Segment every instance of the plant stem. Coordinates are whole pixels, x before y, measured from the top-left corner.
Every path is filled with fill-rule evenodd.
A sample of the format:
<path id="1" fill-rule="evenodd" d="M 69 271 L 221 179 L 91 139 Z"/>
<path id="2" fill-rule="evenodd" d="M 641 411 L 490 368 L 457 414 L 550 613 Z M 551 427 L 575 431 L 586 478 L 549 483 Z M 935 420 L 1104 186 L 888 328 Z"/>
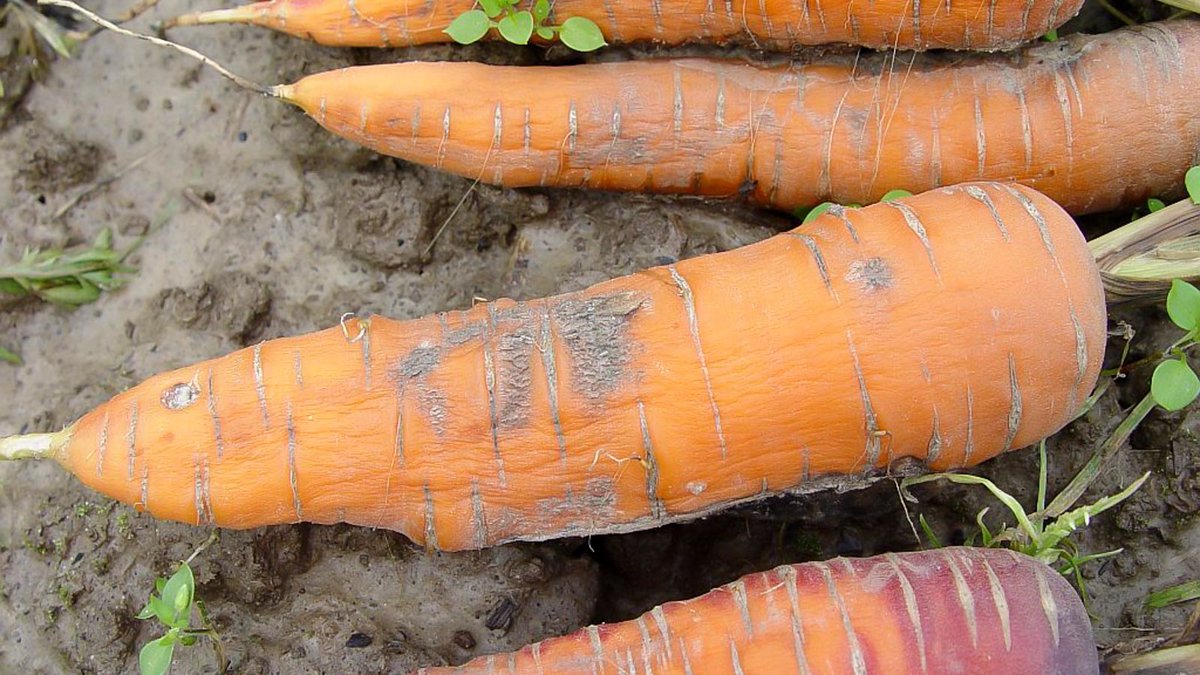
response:
<path id="1" fill-rule="evenodd" d="M 15 460 L 51 458 L 65 445 L 70 435 L 68 430 L 56 433 L 42 433 L 19 435 L 0 438 L 0 460 Z"/>
<path id="2" fill-rule="evenodd" d="M 1041 520 L 1058 517 L 1067 511 L 1085 492 L 1113 456 L 1120 450 L 1136 428 L 1148 415 L 1156 405 L 1151 394 L 1147 393 L 1103 443 L 1085 466 L 1079 472 L 1062 492 L 1058 494 L 1046 509 L 1031 516 L 1032 520 Z"/>

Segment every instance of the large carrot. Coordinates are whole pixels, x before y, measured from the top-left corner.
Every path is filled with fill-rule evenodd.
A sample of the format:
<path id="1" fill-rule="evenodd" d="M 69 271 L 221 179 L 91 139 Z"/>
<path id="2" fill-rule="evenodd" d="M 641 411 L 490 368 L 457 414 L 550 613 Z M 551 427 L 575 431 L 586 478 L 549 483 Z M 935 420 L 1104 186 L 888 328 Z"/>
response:
<path id="1" fill-rule="evenodd" d="M 394 529 L 427 546 L 454 551 L 504 542 L 635 530 L 695 517 L 758 496 L 854 481 L 909 457 L 936 469 L 966 466 L 1039 440 L 1070 420 L 1095 383 L 1105 347 L 1105 306 L 1098 270 L 1072 218 L 1045 197 L 1025 187 L 973 183 L 857 210 L 835 210 L 794 231 L 735 251 L 706 256 L 616 279 L 576 293 L 527 302 L 499 301 L 402 323 L 375 316 L 309 335 L 268 341 L 230 355 L 157 375 L 94 410 L 60 433 L 0 440 L 0 457 L 51 456 L 96 490 L 165 519 L 238 528 L 299 521 L 350 523 Z"/>
<path id="2" fill-rule="evenodd" d="M 699 41 L 740 42 L 780 49 L 801 45 L 845 43 L 880 49 L 961 49 L 988 50 L 1009 49 L 1056 28 L 1078 12 L 1083 0 L 959 0 L 939 3 L 908 0 L 876 0 L 872 3 L 757 0 L 555 0 L 551 22 L 568 17 L 585 17 L 596 23 L 610 42 L 652 41 L 671 44 Z M 455 18 L 475 6 L 475 0 L 270 0 L 244 6 L 185 15 L 171 22 L 175 25 L 230 23 L 255 24 L 328 45 L 395 47 L 450 41 L 445 30 Z"/>
<path id="3" fill-rule="evenodd" d="M 1012 180 L 1035 187 L 1075 214 L 1102 211 L 1177 192 L 1200 147 L 1200 92 L 1191 75 L 1200 71 L 1200 22 L 1176 20 L 1028 48 L 1016 55 L 964 56 L 955 64 L 918 58 L 911 65 L 884 60 L 826 61 L 766 69 L 742 62 L 691 59 L 609 63 L 561 67 L 500 67 L 469 63 L 405 63 L 357 67 L 312 75 L 270 92 L 297 105 L 327 129 L 380 152 L 504 186 L 570 186 L 730 197 L 743 194 L 758 202 L 788 209 L 822 202 L 871 203 L 895 187 L 915 192 L 971 180 Z"/>
<path id="4" fill-rule="evenodd" d="M 936 550 L 782 566 L 766 572 L 751 574 L 695 599 L 664 604 L 631 621 L 589 627 L 567 636 L 549 639 L 509 654 L 480 657 L 458 668 L 423 668 L 418 675 L 439 675 L 480 673 L 582 675 L 657 673 L 661 674 L 884 675 L 918 673 L 992 675 L 1096 675 L 1099 665 L 1089 617 L 1079 597 L 1062 577 L 1037 560 L 1007 550 L 950 548 Z"/>

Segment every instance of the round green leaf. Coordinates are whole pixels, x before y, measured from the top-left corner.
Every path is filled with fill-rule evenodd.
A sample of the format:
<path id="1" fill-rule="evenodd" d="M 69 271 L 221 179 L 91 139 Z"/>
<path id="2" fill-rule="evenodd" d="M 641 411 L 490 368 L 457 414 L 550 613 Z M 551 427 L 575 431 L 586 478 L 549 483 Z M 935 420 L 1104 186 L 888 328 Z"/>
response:
<path id="1" fill-rule="evenodd" d="M 1200 327 L 1200 290 L 1188 282 L 1178 279 L 1174 279 L 1168 294 L 1166 305 L 1168 313 L 1171 319 L 1177 326 L 1186 331 L 1192 331 Z"/>
<path id="2" fill-rule="evenodd" d="M 560 32 L 560 38 L 564 44 L 575 51 L 586 52 L 597 50 L 607 44 L 599 27 L 592 20 L 582 17 L 570 17 L 563 22 Z"/>
<path id="3" fill-rule="evenodd" d="M 537 35 L 544 40 L 548 41 L 553 39 L 555 35 L 555 31 L 552 27 L 544 26 L 537 26 L 536 31 Z"/>
<path id="4" fill-rule="evenodd" d="M 190 609 L 194 593 L 194 577 L 189 565 L 183 564 L 175 574 L 169 579 L 162 592 L 162 597 L 164 601 L 170 604 L 175 613 L 176 621 L 171 623 L 182 623 L 185 627 L 189 620 Z"/>
<path id="5" fill-rule="evenodd" d="M 540 25 L 542 23 L 549 17 L 551 6 L 549 0 L 537 0 L 534 5 L 532 12 L 533 17 L 536 23 Z"/>
<path id="6" fill-rule="evenodd" d="M 1052 29 L 1044 34 L 1043 38 L 1049 42 L 1054 42 L 1058 41 L 1059 37 L 1057 29 Z"/>
<path id="7" fill-rule="evenodd" d="M 1172 359 L 1160 363 L 1153 373 L 1151 385 L 1151 392 L 1155 402 L 1160 406 L 1171 411 L 1179 410 L 1189 405 L 1200 393 L 1200 380 L 1187 363 L 1181 360 Z"/>
<path id="8" fill-rule="evenodd" d="M 173 639 L 168 639 L 168 635 L 146 644 L 139 653 L 139 668 L 141 675 L 164 675 L 171 665 L 175 643 Z"/>
<path id="9" fill-rule="evenodd" d="M 1165 204 L 1162 200 L 1155 198 L 1151 198 L 1147 200 L 1147 206 L 1150 213 L 1153 213 L 1165 208 Z"/>
<path id="10" fill-rule="evenodd" d="M 476 42 L 485 36 L 490 27 L 490 21 L 486 13 L 480 10 L 470 10 L 457 17 L 444 31 L 457 43 L 466 45 Z"/>
<path id="11" fill-rule="evenodd" d="M 1200 204 L 1200 166 L 1195 166 L 1188 170 L 1185 176 L 1185 185 L 1190 198 L 1194 204 Z"/>
<path id="12" fill-rule="evenodd" d="M 527 45 L 534 31 L 534 17 L 529 11 L 520 11 L 506 16 L 498 21 L 498 30 L 503 38 L 513 44 Z"/>
<path id="13" fill-rule="evenodd" d="M 881 202 L 890 202 L 899 199 L 914 196 L 911 192 L 901 189 L 896 189 L 888 192 L 881 197 Z"/>
<path id="14" fill-rule="evenodd" d="M 479 5 L 489 18 L 496 18 L 506 7 L 510 7 L 514 4 L 514 0 L 479 0 Z"/>
<path id="15" fill-rule="evenodd" d="M 830 202 L 823 202 L 810 210 L 804 217 L 801 224 L 806 224 L 810 222 L 827 211 L 834 204 Z"/>

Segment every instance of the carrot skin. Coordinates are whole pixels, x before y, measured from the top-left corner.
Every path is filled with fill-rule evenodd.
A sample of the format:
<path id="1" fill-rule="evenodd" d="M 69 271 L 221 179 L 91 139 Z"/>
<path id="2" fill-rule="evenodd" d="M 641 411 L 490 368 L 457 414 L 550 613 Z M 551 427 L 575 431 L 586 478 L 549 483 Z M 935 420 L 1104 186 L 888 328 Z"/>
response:
<path id="1" fill-rule="evenodd" d="M 415 62 L 357 67 L 315 74 L 275 92 L 303 109 L 327 130 L 380 152 L 484 182 L 511 187 L 550 186 L 747 198 L 785 211 L 822 202 L 871 203 L 896 187 L 915 192 L 975 180 L 1011 180 L 1036 188 L 1077 215 L 1139 204 L 1149 197 L 1176 194 L 1200 147 L 1200 95 L 1187 76 L 1200 70 L 1200 24 L 1176 20 L 1034 46 L 1012 55 L 964 56 L 954 65 L 917 58 L 911 66 L 882 59 L 829 60 L 772 68 L 731 61 L 692 59 L 590 64 L 561 67 L 507 67 L 468 63 Z"/>
<path id="2" fill-rule="evenodd" d="M 1025 187 L 979 184 L 940 189 L 895 203 L 827 213 L 807 225 L 751 246 L 618 278 L 575 293 L 521 303 L 504 300 L 405 322 L 370 317 L 309 335 L 272 340 L 232 354 L 153 377 L 84 415 L 57 459 L 94 489 L 165 519 L 237 528 L 292 522 L 348 523 L 394 529 L 432 548 L 460 551 L 504 542 L 636 530 L 695 517 L 766 494 L 808 489 L 883 470 L 907 457 L 939 470 L 970 465 L 1045 437 L 1066 424 L 1094 386 L 1104 351 L 1106 320 L 1101 281 L 1085 242 L 1071 218 L 1047 198 Z"/>
<path id="3" fill-rule="evenodd" d="M 512 675 L 533 674 L 675 673 L 870 674 L 938 673 L 1094 675 L 1100 670 L 1089 618 L 1078 596 L 1062 576 L 1035 559 L 1008 550 L 953 548 L 791 565 L 749 575 L 697 598 L 664 604 L 631 621 L 590 627 L 573 634 L 536 643 L 511 654 L 480 657 L 460 667 L 420 669 L 418 675 L 438 675 L 504 672 Z"/>
<path id="4" fill-rule="evenodd" d="M 574 15 L 595 21 L 609 42 L 653 42 L 671 44 L 705 41 L 719 43 L 737 42 L 783 51 L 799 45 L 850 44 L 879 49 L 955 49 L 992 50 L 1010 49 L 1059 27 L 1079 11 L 1083 0 L 1058 1 L 968 0 L 946 4 L 877 0 L 870 8 L 852 3 L 793 2 L 680 0 L 639 1 L 559 0 L 553 6 L 552 24 Z M 393 47 L 450 42 L 444 29 L 459 15 L 475 7 L 473 0 L 447 0 L 409 4 L 395 0 L 270 0 L 241 7 L 184 17 L 180 24 L 241 22 L 254 24 L 332 46 Z"/>

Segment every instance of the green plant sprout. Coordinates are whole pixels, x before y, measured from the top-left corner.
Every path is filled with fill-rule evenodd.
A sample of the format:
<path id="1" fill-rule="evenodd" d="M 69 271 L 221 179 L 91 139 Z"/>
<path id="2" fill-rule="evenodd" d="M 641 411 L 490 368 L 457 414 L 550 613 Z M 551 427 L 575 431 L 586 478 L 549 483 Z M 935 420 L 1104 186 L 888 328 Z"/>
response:
<path id="1" fill-rule="evenodd" d="M 1046 444 L 1043 440 L 1039 446 L 1039 479 L 1036 508 L 1033 513 L 1027 512 L 1017 499 L 1001 489 L 988 479 L 970 474 L 940 473 L 903 479 L 900 484 L 901 495 L 908 501 L 917 501 L 908 491 L 912 486 L 933 481 L 946 480 L 958 484 L 983 486 L 1007 508 L 1017 521 L 1015 526 L 1003 526 L 994 534 L 983 520 L 989 508 L 982 509 L 976 516 L 979 544 L 984 547 L 1005 547 L 1033 557 L 1048 565 L 1056 567 L 1061 574 L 1074 576 L 1077 587 L 1083 592 L 1085 587 L 1081 569 L 1084 564 L 1120 553 L 1121 549 L 1095 554 L 1082 554 L 1069 536 L 1089 524 L 1091 519 L 1127 499 L 1149 478 L 1150 472 L 1144 474 L 1117 494 L 1104 497 L 1090 504 L 1067 510 L 1078 498 L 1061 504 L 1062 496 L 1086 480 L 1079 493 L 1083 492 L 1094 477 L 1087 477 L 1082 470 L 1062 493 L 1047 505 L 1047 469 Z M 941 543 L 933 533 L 932 529 L 922 516 L 919 523 L 933 547 L 940 547 Z M 975 546 L 973 536 L 967 543 Z"/>
<path id="2" fill-rule="evenodd" d="M 838 205 L 833 202 L 826 201 L 815 206 L 810 209 L 798 208 L 792 213 L 795 218 L 801 219 L 802 224 L 806 224 L 827 211 L 833 206 Z M 903 198 L 913 196 L 912 192 L 902 189 L 895 189 L 887 191 L 880 199 L 879 202 L 890 202 Z M 862 208 L 861 204 L 853 203 L 842 205 L 847 208 Z"/>
<path id="3" fill-rule="evenodd" d="M 64 58 L 70 58 L 72 50 L 76 42 L 52 19 L 44 15 L 24 0 L 9 0 L 0 9 L 0 24 L 4 23 L 11 15 L 19 28 L 17 40 L 17 52 L 22 55 L 33 57 L 36 63 L 41 64 L 46 62 L 42 48 L 43 43 L 48 46 L 56 53 Z M 3 84 L 0 80 L 0 99 L 5 95 Z"/>
<path id="4" fill-rule="evenodd" d="M 116 289 L 124 283 L 125 276 L 133 272 L 133 268 L 126 266 L 123 262 L 133 250 L 117 251 L 112 248 L 112 232 L 107 228 L 102 230 L 91 246 L 79 251 L 69 252 L 59 249 L 26 249 L 18 262 L 0 266 L 0 293 L 20 297 L 31 296 L 62 306 L 75 307 L 93 302 L 98 299 L 102 292 Z"/>
<path id="5" fill-rule="evenodd" d="M 1184 602 L 1200 599 L 1200 581 L 1191 581 L 1151 593 L 1145 601 L 1146 608 L 1157 609 Z"/>
<path id="6" fill-rule="evenodd" d="M 136 270 L 123 264 L 138 244 L 124 251 L 117 251 L 112 248 L 112 235 L 110 229 L 103 229 L 91 246 L 81 251 L 69 252 L 58 249 L 26 249 L 18 262 L 6 265 L 0 264 L 0 296 L 33 297 L 66 307 L 76 307 L 96 301 L 102 292 L 116 289 L 124 283 L 126 276 Z M 0 346 L 0 361 L 20 366 L 23 360 L 16 352 Z"/>
<path id="7" fill-rule="evenodd" d="M 195 579 L 189 563 L 218 537 L 215 531 L 204 544 L 197 548 L 169 579 L 162 577 L 156 578 L 155 591 L 151 593 L 147 604 L 135 617 L 142 620 L 157 619 L 166 630 L 164 634 L 143 646 L 139 654 L 139 670 L 141 675 L 163 675 L 168 672 L 172 663 L 176 645 L 192 646 L 202 637 L 208 637 L 212 643 L 219 663 L 219 672 L 226 672 L 228 664 L 220 638 L 210 619 L 203 602 L 195 597 Z M 200 627 L 192 627 L 193 609 L 200 620 Z"/>
<path id="8" fill-rule="evenodd" d="M 535 34 L 543 40 L 553 40 L 556 36 L 568 47 L 579 52 L 590 52 L 607 45 L 600 28 L 592 20 L 582 17 L 569 17 L 560 25 L 546 24 L 553 8 L 550 0 L 535 0 L 530 10 L 518 10 L 520 0 L 478 0 L 479 8 L 467 11 L 455 18 L 444 32 L 461 45 L 471 44 L 481 39 L 491 30 L 496 29 L 502 38 L 513 44 L 527 45 Z"/>

